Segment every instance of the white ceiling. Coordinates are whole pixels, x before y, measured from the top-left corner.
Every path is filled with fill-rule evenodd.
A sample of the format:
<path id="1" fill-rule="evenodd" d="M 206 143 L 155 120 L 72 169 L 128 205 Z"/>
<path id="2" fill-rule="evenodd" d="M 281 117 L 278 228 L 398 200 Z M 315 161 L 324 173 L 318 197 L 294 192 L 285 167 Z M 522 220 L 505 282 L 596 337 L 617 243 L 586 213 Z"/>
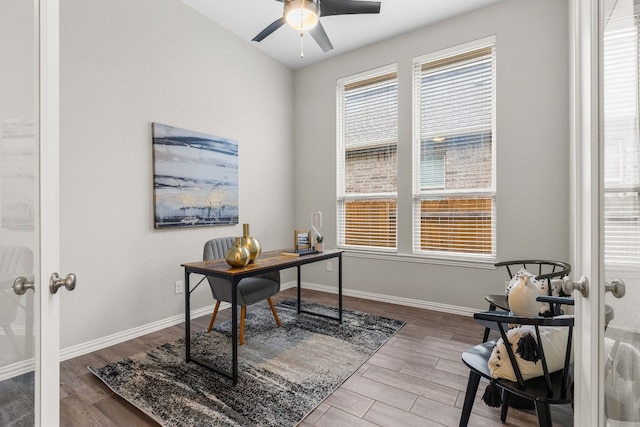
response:
<path id="1" fill-rule="evenodd" d="M 304 48 L 304 58 L 300 57 L 301 46 L 299 32 L 285 25 L 260 42 L 252 42 L 251 39 L 267 26 L 283 15 L 283 2 L 272 0 L 183 0 L 184 2 L 249 43 L 292 69 L 297 69 L 348 51 L 411 31 L 496 2 L 501 0 L 381 0 L 381 14 L 347 15 L 321 17 L 322 24 L 334 47 L 330 52 L 323 53 L 311 36 L 306 34 L 303 38 Z"/>

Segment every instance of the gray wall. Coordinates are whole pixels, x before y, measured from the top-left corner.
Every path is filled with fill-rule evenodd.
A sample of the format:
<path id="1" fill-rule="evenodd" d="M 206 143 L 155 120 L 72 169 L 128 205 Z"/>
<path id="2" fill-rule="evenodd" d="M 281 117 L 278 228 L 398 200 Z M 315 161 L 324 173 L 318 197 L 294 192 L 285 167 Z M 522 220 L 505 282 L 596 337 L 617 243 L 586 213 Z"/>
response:
<path id="1" fill-rule="evenodd" d="M 242 234 L 242 223 L 251 223 L 251 233 L 261 241 L 265 250 L 280 248 L 289 244 L 293 220 L 293 135 L 287 118 L 293 115 L 293 72 L 177 0 L 62 0 L 61 5 L 61 262 L 60 273 L 75 272 L 79 278 L 76 291 L 61 295 L 62 348 L 74 346 L 184 313 L 184 294 L 174 294 L 174 282 L 183 278 L 181 263 L 201 260 L 203 243 L 209 238 Z M 151 125 L 154 121 L 237 140 L 239 144 L 239 183 L 240 225 L 157 231 L 153 227 L 153 175 Z M 213 304 L 208 287 L 202 286 L 193 294 L 194 309 Z"/>
<path id="2" fill-rule="evenodd" d="M 497 35 L 497 121 L 498 259 L 541 257 L 567 260 L 569 256 L 569 190 L 568 15 L 566 2 L 557 0 L 507 0 L 466 15 L 292 72 L 177 0 L 62 0 L 61 5 L 61 273 L 74 272 L 79 276 L 77 289 L 62 296 L 62 348 L 76 346 L 183 314 L 183 294 L 174 294 L 174 281 L 182 279 L 181 263 L 201 259 L 203 241 L 213 237 L 241 234 L 241 226 L 164 230 L 153 229 L 151 125 L 154 121 L 239 140 L 240 200 L 240 223 L 248 222 L 266 250 L 289 246 L 293 228 L 309 228 L 311 210 L 324 213 L 325 247 L 335 247 L 335 89 L 336 79 L 393 62 L 398 63 L 400 87 L 399 199 L 404 208 L 399 214 L 400 254 L 410 254 L 411 144 L 411 58 L 493 34 Z M 482 295 L 503 291 L 504 271 L 423 263 L 406 256 L 387 258 L 345 255 L 344 282 L 348 292 L 408 303 L 422 302 L 431 306 L 485 308 Z M 321 267 L 305 269 L 304 282 L 335 285 L 335 274 Z M 193 296 L 195 310 L 212 304 L 209 290 L 202 286 Z"/>
<path id="3" fill-rule="evenodd" d="M 569 107 L 568 2 L 556 0 L 504 0 L 498 3 L 465 15 L 298 70 L 295 74 L 295 118 L 294 125 L 296 169 L 295 217 L 299 226 L 308 224 L 311 210 L 321 210 L 324 215 L 325 247 L 336 247 L 336 170 L 336 108 L 335 88 L 337 79 L 392 63 L 398 63 L 400 124 L 398 153 L 399 159 L 399 255 L 411 255 L 411 102 L 412 58 L 491 35 L 497 37 L 497 257 L 499 261 L 526 258 L 569 260 Z M 354 256 L 346 254 L 344 269 L 344 286 L 354 294 L 369 294 L 374 297 L 388 296 L 392 300 L 436 306 L 486 308 L 482 295 L 503 292 L 506 273 L 502 270 L 421 263 L 409 257 Z M 304 278 L 309 282 L 320 283 L 331 282 L 331 274 L 318 267 Z"/>

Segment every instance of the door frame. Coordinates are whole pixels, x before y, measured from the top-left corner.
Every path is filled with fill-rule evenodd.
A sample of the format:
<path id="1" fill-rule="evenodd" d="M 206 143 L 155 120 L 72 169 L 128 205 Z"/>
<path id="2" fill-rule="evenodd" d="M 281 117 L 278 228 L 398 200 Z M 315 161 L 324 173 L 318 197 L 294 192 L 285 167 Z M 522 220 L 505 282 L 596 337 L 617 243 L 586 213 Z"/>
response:
<path id="1" fill-rule="evenodd" d="M 571 120 L 571 171 L 570 175 L 571 201 L 571 256 L 573 267 L 573 279 L 577 281 L 582 274 L 589 279 L 589 294 L 587 298 L 574 291 L 576 318 L 575 347 L 574 426 L 599 427 L 604 421 L 604 392 L 600 386 L 603 382 L 603 370 L 596 368 L 601 365 L 603 351 L 601 337 L 603 326 L 603 286 L 602 255 L 601 214 L 602 153 L 599 142 L 602 130 L 600 113 L 601 95 L 601 63 L 600 59 L 601 45 L 601 0 L 569 0 L 570 56 L 571 83 L 570 88 Z"/>
<path id="2" fill-rule="evenodd" d="M 601 130 L 599 108 L 601 98 L 599 81 L 600 71 L 600 0 L 569 0 L 570 61 L 571 137 L 571 244 L 574 279 L 581 275 L 588 277 L 590 282 L 590 295 L 586 299 L 576 293 L 575 398 L 574 425 L 597 427 L 604 418 L 603 392 L 598 385 L 603 383 L 602 369 L 592 370 L 591 366 L 599 366 L 602 353 L 600 334 L 602 311 L 600 302 L 602 298 L 601 239 L 599 222 L 601 173 L 599 140 Z M 58 270 L 59 262 L 59 11 L 59 0 L 37 0 L 35 21 L 39 24 L 38 38 L 39 88 L 40 186 L 39 209 L 40 215 L 38 263 L 38 311 L 36 342 L 36 425 L 58 426 L 59 419 L 59 300 L 49 293 L 48 282 L 51 273 Z"/>
<path id="3" fill-rule="evenodd" d="M 38 101 L 37 122 L 39 126 L 39 165 L 35 168 L 39 170 L 38 227 L 39 246 L 36 252 L 36 302 L 36 326 L 35 425 L 58 427 L 59 423 L 59 346 L 59 298 L 49 292 L 49 278 L 52 272 L 58 271 L 59 257 L 59 130 L 59 0 L 35 0 L 35 19 L 38 42 L 35 49 L 37 57 L 38 71 Z"/>

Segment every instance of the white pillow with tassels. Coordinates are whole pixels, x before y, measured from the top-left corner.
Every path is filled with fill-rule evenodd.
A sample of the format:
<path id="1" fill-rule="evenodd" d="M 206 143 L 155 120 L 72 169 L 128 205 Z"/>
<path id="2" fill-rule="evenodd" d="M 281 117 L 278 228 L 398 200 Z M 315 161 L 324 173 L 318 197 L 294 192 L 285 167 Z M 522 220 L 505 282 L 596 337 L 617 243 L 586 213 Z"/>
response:
<path id="1" fill-rule="evenodd" d="M 568 333 L 569 327 L 540 327 L 540 333 L 546 361 L 550 373 L 557 371 L 563 368 L 567 342 Z M 524 380 L 526 380 L 543 375 L 542 361 L 533 362 L 523 359 L 517 351 L 519 342 L 526 334 L 530 334 L 536 342 L 535 329 L 532 325 L 525 325 L 507 330 L 507 336 Z M 502 338 L 500 338 L 497 342 L 493 350 L 488 363 L 492 378 L 503 378 L 512 381 L 517 381 L 514 370 L 512 366 Z M 573 345 L 572 347 L 571 362 L 573 362 Z"/>

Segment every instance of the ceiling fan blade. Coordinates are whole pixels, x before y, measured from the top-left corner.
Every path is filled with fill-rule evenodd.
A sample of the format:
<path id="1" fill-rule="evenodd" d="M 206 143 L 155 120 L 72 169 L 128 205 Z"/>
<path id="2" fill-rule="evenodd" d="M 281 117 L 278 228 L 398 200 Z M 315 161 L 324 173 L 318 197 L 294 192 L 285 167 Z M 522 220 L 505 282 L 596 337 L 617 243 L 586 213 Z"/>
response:
<path id="1" fill-rule="evenodd" d="M 332 43 L 330 41 L 321 23 L 319 21 L 316 26 L 309 31 L 312 36 L 317 43 L 325 53 L 333 49 Z"/>
<path id="2" fill-rule="evenodd" d="M 321 16 L 341 15 L 350 14 L 375 14 L 380 13 L 381 2 L 375 1 L 338 0 L 322 0 L 321 5 Z"/>
<path id="3" fill-rule="evenodd" d="M 272 33 L 279 28 L 284 25 L 286 21 L 284 17 L 281 17 L 273 22 L 252 39 L 252 41 L 260 42 L 261 41 Z"/>

